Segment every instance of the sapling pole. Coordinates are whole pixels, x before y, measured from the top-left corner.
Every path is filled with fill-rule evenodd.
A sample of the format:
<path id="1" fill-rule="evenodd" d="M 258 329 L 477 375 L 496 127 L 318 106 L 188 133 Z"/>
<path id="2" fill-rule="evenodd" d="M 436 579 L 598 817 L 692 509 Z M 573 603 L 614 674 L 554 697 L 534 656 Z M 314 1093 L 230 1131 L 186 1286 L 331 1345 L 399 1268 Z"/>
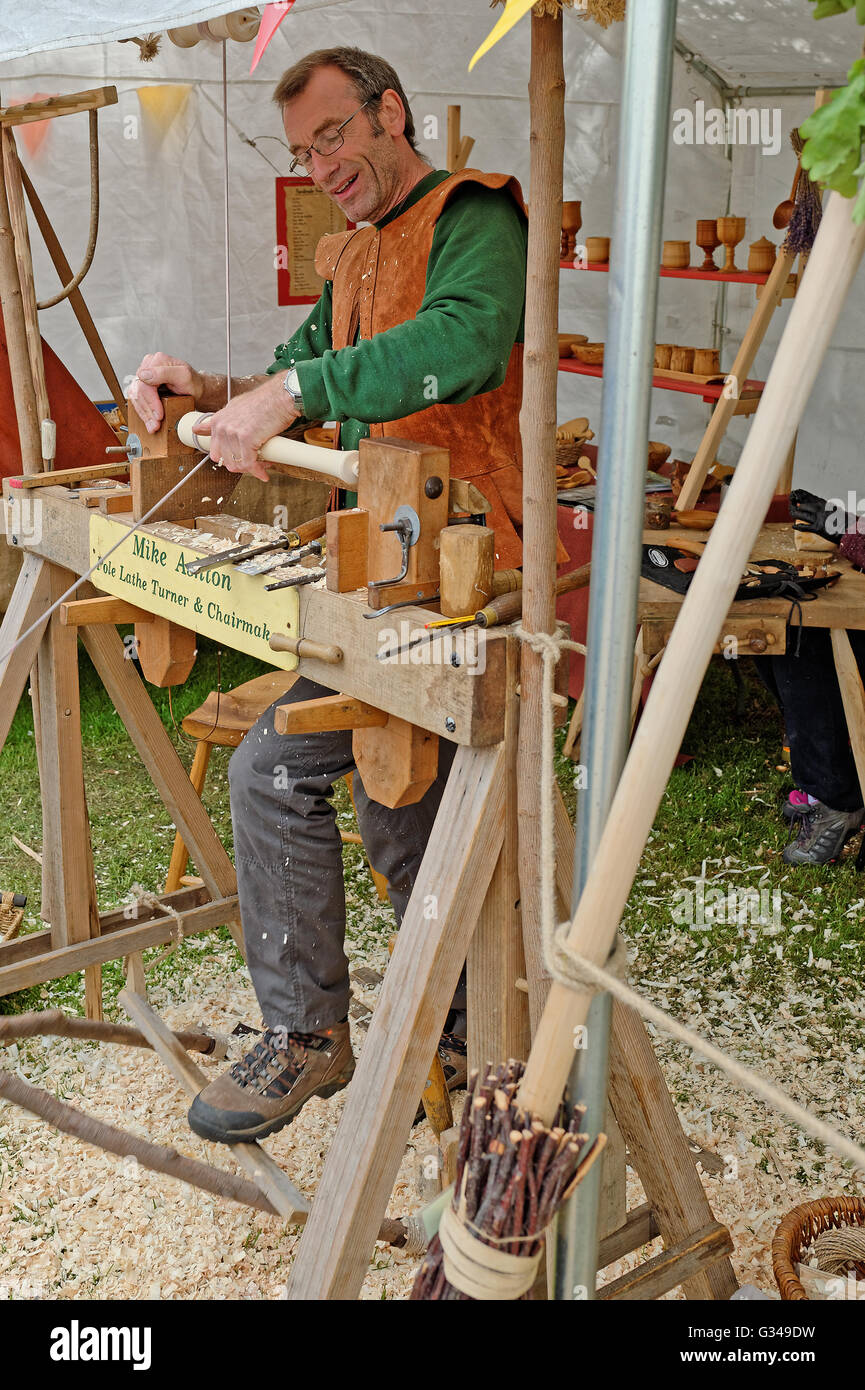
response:
<path id="1" fill-rule="evenodd" d="M 520 422 L 523 451 L 523 628 L 530 633 L 554 631 L 557 534 L 555 452 L 558 370 L 557 332 L 563 160 L 565 127 L 561 14 L 538 17 L 531 13 L 530 118 L 530 184 L 523 397 Z M 543 687 L 542 658 L 524 642 L 521 654 L 519 754 L 518 758 L 519 870 L 522 920 L 532 1026 L 538 1025 L 548 982 L 544 973 L 540 918 L 541 864 L 541 811 L 537 775 L 542 759 Z"/>

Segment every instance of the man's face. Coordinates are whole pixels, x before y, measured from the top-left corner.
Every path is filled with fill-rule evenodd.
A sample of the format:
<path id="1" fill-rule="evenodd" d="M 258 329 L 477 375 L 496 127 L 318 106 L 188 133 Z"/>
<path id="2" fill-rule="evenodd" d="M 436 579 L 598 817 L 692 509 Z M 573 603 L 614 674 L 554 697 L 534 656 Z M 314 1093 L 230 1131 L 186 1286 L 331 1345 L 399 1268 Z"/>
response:
<path id="1" fill-rule="evenodd" d="M 398 158 L 393 136 L 386 131 L 378 135 L 373 132 L 369 119 L 370 107 L 365 107 L 343 129 L 344 144 L 331 155 L 324 156 L 312 151 L 309 174 L 315 184 L 329 195 L 352 222 L 375 221 L 389 209 L 399 184 Z M 350 79 L 337 67 L 325 67 L 315 71 L 303 92 L 285 105 L 283 112 L 284 128 L 293 155 L 304 152 L 324 130 L 336 128 L 362 104 Z"/>

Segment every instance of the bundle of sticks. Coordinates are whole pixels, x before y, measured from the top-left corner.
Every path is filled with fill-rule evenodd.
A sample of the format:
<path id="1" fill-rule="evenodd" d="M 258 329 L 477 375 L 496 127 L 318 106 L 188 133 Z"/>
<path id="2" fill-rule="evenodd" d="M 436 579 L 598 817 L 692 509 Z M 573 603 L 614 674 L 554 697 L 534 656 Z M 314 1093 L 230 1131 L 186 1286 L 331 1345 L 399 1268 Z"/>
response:
<path id="1" fill-rule="evenodd" d="M 467 1293 L 450 1281 L 448 1274 L 466 1283 L 460 1272 L 465 1262 L 454 1263 L 454 1253 L 443 1223 L 440 1234 L 434 1236 L 416 1278 L 411 1299 L 429 1301 L 470 1301 L 474 1298 L 532 1297 L 530 1291 L 515 1296 L 496 1286 L 496 1267 L 506 1263 L 499 1256 L 515 1256 L 532 1262 L 526 1266 L 531 1284 L 544 1246 L 544 1233 L 560 1205 L 569 1197 L 607 1142 L 603 1134 L 586 1149 L 588 1136 L 577 1132 L 585 1113 L 584 1107 L 575 1108 L 569 1127 L 549 1127 L 525 1115 L 519 1107 L 518 1088 L 525 1064 L 512 1060 L 487 1073 L 481 1083 L 477 1072 L 472 1073 L 460 1128 L 455 1177 L 448 1226 L 452 1231 L 455 1219 L 469 1236 L 469 1264 L 478 1267 L 481 1280 L 468 1279 L 475 1293 Z M 483 1246 L 488 1247 L 491 1275 L 487 1285 Z"/>

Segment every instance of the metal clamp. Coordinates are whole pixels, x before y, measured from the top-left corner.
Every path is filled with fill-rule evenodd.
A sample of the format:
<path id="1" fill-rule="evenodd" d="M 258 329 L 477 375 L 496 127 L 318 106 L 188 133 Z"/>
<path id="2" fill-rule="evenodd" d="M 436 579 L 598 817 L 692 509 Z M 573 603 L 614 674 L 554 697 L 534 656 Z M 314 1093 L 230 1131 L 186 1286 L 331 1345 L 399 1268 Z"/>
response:
<path id="1" fill-rule="evenodd" d="M 410 548 L 415 545 L 420 535 L 420 520 L 416 511 L 410 506 L 404 505 L 397 508 L 392 522 L 380 524 L 380 531 L 397 533 L 401 547 L 401 570 L 397 576 L 384 580 L 368 582 L 368 590 L 379 590 L 400 583 L 407 577 Z"/>

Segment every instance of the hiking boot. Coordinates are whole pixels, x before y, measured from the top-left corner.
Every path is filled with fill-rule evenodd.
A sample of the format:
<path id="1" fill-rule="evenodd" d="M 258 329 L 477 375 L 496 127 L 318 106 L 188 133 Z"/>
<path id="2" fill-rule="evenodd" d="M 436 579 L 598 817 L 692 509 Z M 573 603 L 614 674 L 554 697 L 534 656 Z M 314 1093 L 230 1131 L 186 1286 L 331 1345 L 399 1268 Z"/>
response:
<path id="1" fill-rule="evenodd" d="M 808 798 L 808 794 L 798 789 L 792 789 L 782 804 L 782 816 L 787 822 L 792 822 L 807 814 L 811 808 L 811 804 Z"/>
<path id="2" fill-rule="evenodd" d="M 862 822 L 863 808 L 853 812 L 836 811 L 818 801 L 800 820 L 796 839 L 786 846 L 782 856 L 785 863 L 792 864 L 822 865 L 836 860 L 847 840 L 858 831 Z"/>
<path id="3" fill-rule="evenodd" d="M 349 1083 L 355 1067 L 347 1021 L 311 1034 L 267 1029 L 249 1052 L 226 1072 L 201 1091 L 188 1111 L 188 1121 L 194 1133 L 205 1139 L 230 1144 L 255 1141 L 282 1129 L 312 1096 L 330 1097 Z"/>

